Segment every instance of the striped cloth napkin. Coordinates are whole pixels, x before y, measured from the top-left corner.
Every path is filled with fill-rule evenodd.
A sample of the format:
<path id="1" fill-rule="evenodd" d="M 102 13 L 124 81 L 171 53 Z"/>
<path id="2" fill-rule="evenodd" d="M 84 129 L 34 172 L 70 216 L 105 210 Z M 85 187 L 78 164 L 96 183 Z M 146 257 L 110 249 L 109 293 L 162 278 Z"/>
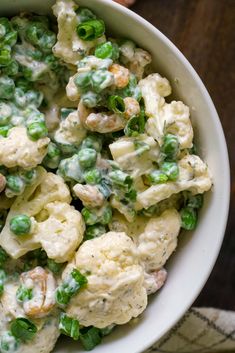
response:
<path id="1" fill-rule="evenodd" d="M 150 353 L 154 352 L 159 353 L 224 353 L 226 352 L 235 353 L 235 312 L 219 310 L 212 308 L 191 308 L 179 322 L 164 336 L 144 353 Z M 136 0 L 114 0 L 117 2 L 127 7 L 133 5 Z"/>
<path id="2" fill-rule="evenodd" d="M 212 308 L 191 308 L 179 322 L 164 336 L 144 353 L 151 353 L 153 352 L 158 353 L 224 353 L 226 352 L 235 353 L 235 312 L 220 310 Z"/>

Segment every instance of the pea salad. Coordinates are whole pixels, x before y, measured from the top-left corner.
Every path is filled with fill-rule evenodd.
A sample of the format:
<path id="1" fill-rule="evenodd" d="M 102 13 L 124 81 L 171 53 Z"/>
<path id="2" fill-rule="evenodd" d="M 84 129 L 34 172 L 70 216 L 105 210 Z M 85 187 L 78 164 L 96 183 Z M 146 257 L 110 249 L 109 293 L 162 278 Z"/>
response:
<path id="1" fill-rule="evenodd" d="M 104 21 L 90 9 L 82 7 L 72 0 L 57 0 L 52 7 L 53 18 L 32 13 L 22 13 L 11 18 L 0 17 L 0 353 L 47 353 L 52 352 L 59 337 L 63 335 L 76 342 L 78 349 L 91 350 L 116 328 L 139 316 L 146 308 L 149 296 L 161 289 L 167 279 L 166 261 L 176 249 L 179 235 L 195 229 L 203 202 L 203 194 L 211 189 L 212 178 L 207 165 L 198 154 L 188 106 L 181 101 L 172 100 L 170 82 L 153 69 L 151 53 L 141 48 L 131 39 L 110 36 Z"/>

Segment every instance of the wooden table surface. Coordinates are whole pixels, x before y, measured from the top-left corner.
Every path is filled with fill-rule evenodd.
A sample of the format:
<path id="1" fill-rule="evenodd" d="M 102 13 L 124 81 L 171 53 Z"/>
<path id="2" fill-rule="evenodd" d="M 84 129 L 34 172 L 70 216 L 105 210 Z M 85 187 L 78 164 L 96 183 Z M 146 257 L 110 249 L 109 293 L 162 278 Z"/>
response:
<path id="1" fill-rule="evenodd" d="M 229 150 L 232 178 L 232 186 L 230 214 L 224 241 L 218 260 L 208 281 L 195 304 L 201 306 L 212 306 L 225 309 L 235 310 L 235 178 L 235 64 L 235 0 L 137 0 L 136 4 L 131 9 L 153 24 L 161 31 L 180 49 L 196 70 L 202 79 L 212 98 L 219 114 L 224 130 Z"/>

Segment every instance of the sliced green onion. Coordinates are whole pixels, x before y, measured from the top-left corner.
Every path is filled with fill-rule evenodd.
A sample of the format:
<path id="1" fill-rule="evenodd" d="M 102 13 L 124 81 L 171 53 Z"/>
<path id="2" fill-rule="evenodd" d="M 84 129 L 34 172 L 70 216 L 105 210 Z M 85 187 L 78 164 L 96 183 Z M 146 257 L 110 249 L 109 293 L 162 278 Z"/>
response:
<path id="1" fill-rule="evenodd" d="M 59 323 L 59 329 L 61 333 L 70 337 L 74 340 L 78 340 L 79 338 L 80 333 L 79 330 L 80 326 L 79 325 L 79 321 L 72 318 L 68 316 L 64 313 L 61 313 Z"/>
<path id="2" fill-rule="evenodd" d="M 104 21 L 100 20 L 93 19 L 84 22 L 78 25 L 77 29 L 77 33 L 80 38 L 85 41 L 91 41 L 100 37 L 104 34 L 105 30 L 105 26 Z"/>
<path id="3" fill-rule="evenodd" d="M 33 339 L 37 332 L 37 327 L 29 320 L 25 318 L 18 318 L 11 322 L 11 324 L 10 329 L 13 336 L 18 339 L 24 341 L 29 341 Z"/>
<path id="4" fill-rule="evenodd" d="M 80 334 L 80 340 L 84 349 L 87 351 L 89 351 L 93 349 L 96 346 L 101 343 L 102 337 L 100 330 L 101 329 L 99 329 L 95 327 L 89 327 L 87 328 L 81 329 Z"/>
<path id="5" fill-rule="evenodd" d="M 130 136 L 135 137 L 142 133 L 144 133 L 146 120 L 145 117 L 146 116 L 142 113 L 141 112 L 139 116 L 135 116 L 130 119 L 126 125 L 124 129 L 124 133 L 126 136 Z"/>
<path id="6" fill-rule="evenodd" d="M 121 96 L 113 95 L 108 97 L 108 109 L 116 113 L 120 114 L 124 113 L 125 109 L 125 104 L 123 98 Z"/>
<path id="7" fill-rule="evenodd" d="M 73 296 L 79 292 L 79 290 L 83 288 L 88 282 L 86 277 L 80 273 L 77 269 L 73 269 L 71 273 L 65 281 L 57 288 L 56 293 L 56 303 L 62 306 L 67 305 L 72 297 Z"/>
<path id="8" fill-rule="evenodd" d="M 129 190 L 133 183 L 133 180 L 130 175 L 120 170 L 114 170 L 109 173 L 109 177 L 113 183 L 114 184 L 123 187 L 127 188 Z"/>

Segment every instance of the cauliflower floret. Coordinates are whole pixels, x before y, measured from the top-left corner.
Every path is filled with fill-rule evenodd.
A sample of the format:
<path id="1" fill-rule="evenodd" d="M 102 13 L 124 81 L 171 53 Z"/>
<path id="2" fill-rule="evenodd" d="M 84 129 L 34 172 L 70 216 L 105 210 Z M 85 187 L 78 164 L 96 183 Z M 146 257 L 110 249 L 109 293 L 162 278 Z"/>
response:
<path id="1" fill-rule="evenodd" d="M 122 44 L 120 48 L 121 56 L 121 62 L 125 64 L 133 74 L 135 74 L 139 81 L 143 77 L 146 66 L 150 64 L 152 60 L 151 55 L 146 51 L 140 48 L 135 48 L 135 44 L 131 41 L 127 41 Z"/>
<path id="2" fill-rule="evenodd" d="M 68 0 L 57 0 L 55 5 L 52 7 L 54 15 L 57 17 L 58 29 L 57 42 L 53 48 L 54 55 L 62 59 L 67 63 L 76 65 L 76 64 L 83 56 L 88 54 L 90 50 L 95 47 L 100 43 L 105 42 L 105 35 L 93 41 L 85 41 L 81 40 L 77 34 L 77 27 L 79 24 L 79 16 L 74 12 L 78 9 L 78 5 L 74 1 Z"/>
<path id="3" fill-rule="evenodd" d="M 67 117 L 67 118 L 61 121 L 59 128 L 55 133 L 54 138 L 56 142 L 63 144 L 68 144 L 78 146 L 86 136 L 86 131 L 82 125 L 77 111 L 74 112 L 71 112 Z"/>
<path id="4" fill-rule="evenodd" d="M 146 114 L 148 118 L 146 125 L 146 132 L 157 140 L 160 145 L 163 143 L 163 137 L 165 133 L 171 133 L 177 136 L 181 149 L 190 148 L 192 147 L 193 133 L 192 125 L 189 116 L 189 108 L 180 101 L 173 101 L 169 104 L 165 103 L 165 99 L 163 98 L 171 94 L 171 88 L 169 82 L 166 78 L 162 78 L 159 74 L 151 74 L 139 82 L 139 86 L 145 103 Z"/>
<path id="5" fill-rule="evenodd" d="M 75 266 L 84 274 L 89 273 L 87 286 L 72 298 L 66 310 L 68 315 L 78 319 L 81 325 L 88 326 L 93 325 L 97 327 L 102 328 L 112 324 L 123 324 L 128 322 L 132 317 L 136 317 L 143 312 L 147 304 L 147 294 L 143 285 L 144 281 L 144 275 L 142 267 L 138 263 L 138 257 L 136 247 L 131 239 L 124 233 L 108 232 L 100 237 L 92 240 L 87 241 L 81 246 L 76 254 L 74 261 L 68 265 L 63 274 L 65 278 Z"/>
<path id="6" fill-rule="evenodd" d="M 147 134 L 143 134 L 138 136 L 138 138 L 130 137 L 125 137 L 117 139 L 115 142 L 109 145 L 109 148 L 113 158 L 120 166 L 123 170 L 131 174 L 132 177 L 135 178 L 147 173 L 153 168 L 153 162 L 157 161 L 159 157 L 160 153 L 159 147 L 157 143 L 154 138 L 146 135 Z"/>
<path id="7" fill-rule="evenodd" d="M 46 137 L 40 139 L 36 141 L 33 141 L 28 137 L 27 132 L 25 127 L 15 127 L 10 130 L 8 136 L 5 138 L 0 136 L 0 165 L 4 165 L 8 168 L 11 168 L 19 166 L 25 169 L 30 169 L 34 168 L 41 163 L 47 152 L 47 147 L 50 141 L 50 139 Z"/>
<path id="8" fill-rule="evenodd" d="M 10 321 L 17 318 L 18 317 L 25 317 L 25 313 L 22 306 L 21 306 L 17 300 L 16 295 L 17 290 L 19 287 L 19 282 L 13 281 L 7 281 L 4 285 L 4 291 L 1 297 L 1 302 L 3 306 L 4 309 L 3 309 L 5 317 Z"/>
<path id="9" fill-rule="evenodd" d="M 152 129 L 154 126 L 154 138 L 161 144 L 164 133 L 164 122 L 161 118 L 159 114 L 160 110 L 161 110 L 165 103 L 164 97 L 170 96 L 171 92 L 171 87 L 169 82 L 166 78 L 162 78 L 158 73 L 154 73 L 139 81 L 138 85 L 141 91 L 144 100 L 145 106 L 145 112 L 148 118 L 149 118 L 146 125 L 147 129 L 150 122 L 152 123 Z M 149 130 L 151 137 L 153 131 Z"/>
<path id="10" fill-rule="evenodd" d="M 179 170 L 179 177 L 177 181 L 154 185 L 142 192 L 139 192 L 137 196 L 137 201 L 135 207 L 137 211 L 143 208 L 147 208 L 163 200 L 168 198 L 172 195 L 180 192 L 186 190 L 190 191 L 194 194 L 200 194 L 210 190 L 212 185 L 212 181 L 210 173 L 207 166 L 198 156 L 194 155 L 187 155 L 181 159 L 178 164 Z"/>
<path id="11" fill-rule="evenodd" d="M 34 339 L 26 343 L 20 342 L 16 343 L 17 349 L 17 353 L 50 353 L 53 349 L 58 338 L 60 334 L 58 322 L 58 315 L 56 316 L 48 316 L 42 319 L 37 319 L 34 323 L 37 327 L 37 333 L 34 338 Z M 26 317 L 22 306 L 17 301 L 16 296 L 16 292 L 20 285 L 19 281 L 10 279 L 6 282 L 4 286 L 4 291 L 0 301 L 0 344 L 7 341 L 14 346 L 15 342 L 13 338 L 8 336 L 8 332 L 10 331 L 10 322 L 15 319 L 19 317 Z"/>
<path id="12" fill-rule="evenodd" d="M 72 206 L 66 203 L 58 202 L 54 202 L 46 205 L 44 210 L 48 212 L 49 216 L 45 221 L 39 223 L 36 232 L 33 236 L 41 243 L 42 247 L 46 252 L 48 257 L 55 260 L 57 262 L 62 263 L 71 260 L 71 259 L 79 245 L 82 241 L 85 227 L 81 214 Z"/>
<path id="13" fill-rule="evenodd" d="M 191 148 L 193 139 L 193 130 L 191 122 L 189 116 L 189 108 L 183 102 L 179 101 L 173 101 L 169 104 L 164 104 L 162 108 L 158 113 L 158 116 L 164 129 L 164 133 L 171 133 L 178 137 L 179 144 L 181 149 Z M 162 139 L 159 139 L 159 134 L 156 123 L 156 118 L 155 117 L 148 119 L 147 123 L 146 128 L 147 133 L 152 136 L 161 143 Z"/>
<path id="14" fill-rule="evenodd" d="M 71 198 L 69 190 L 61 177 L 52 173 L 47 173 L 42 167 L 38 167 L 38 177 L 34 184 L 26 188 L 24 193 L 16 198 L 8 214 L 5 225 L 1 233 L 0 240 L 0 244 L 8 253 L 12 257 L 16 259 L 28 252 L 43 246 L 48 255 L 57 261 L 60 262 L 69 260 L 80 243 L 81 242 L 84 229 L 83 221 L 79 212 L 69 205 Z M 9 225 L 11 218 L 20 214 L 24 214 L 31 217 L 32 225 L 30 234 L 23 237 L 19 237 L 15 236 L 11 233 Z"/>
<path id="15" fill-rule="evenodd" d="M 174 209 L 169 209 L 162 213 L 162 215 L 158 217 L 152 218 L 149 220 L 145 228 L 144 232 L 137 237 L 136 242 L 139 254 L 140 261 L 144 268 L 147 273 L 161 269 L 163 267 L 167 260 L 176 248 L 177 244 L 177 239 L 181 226 L 181 218 L 178 212 Z"/>
<path id="16" fill-rule="evenodd" d="M 33 339 L 27 342 L 20 341 L 16 341 L 12 335 L 9 335 L 10 327 L 9 323 L 5 321 L 0 328 L 0 343 L 1 345 L 7 342 L 9 347 L 11 347 L 9 352 L 17 351 L 17 353 L 48 353 L 52 352 L 53 348 L 54 348 L 60 334 L 59 326 L 58 317 L 53 316 L 49 316 L 42 322 L 40 326 L 37 326 L 37 333 Z"/>

